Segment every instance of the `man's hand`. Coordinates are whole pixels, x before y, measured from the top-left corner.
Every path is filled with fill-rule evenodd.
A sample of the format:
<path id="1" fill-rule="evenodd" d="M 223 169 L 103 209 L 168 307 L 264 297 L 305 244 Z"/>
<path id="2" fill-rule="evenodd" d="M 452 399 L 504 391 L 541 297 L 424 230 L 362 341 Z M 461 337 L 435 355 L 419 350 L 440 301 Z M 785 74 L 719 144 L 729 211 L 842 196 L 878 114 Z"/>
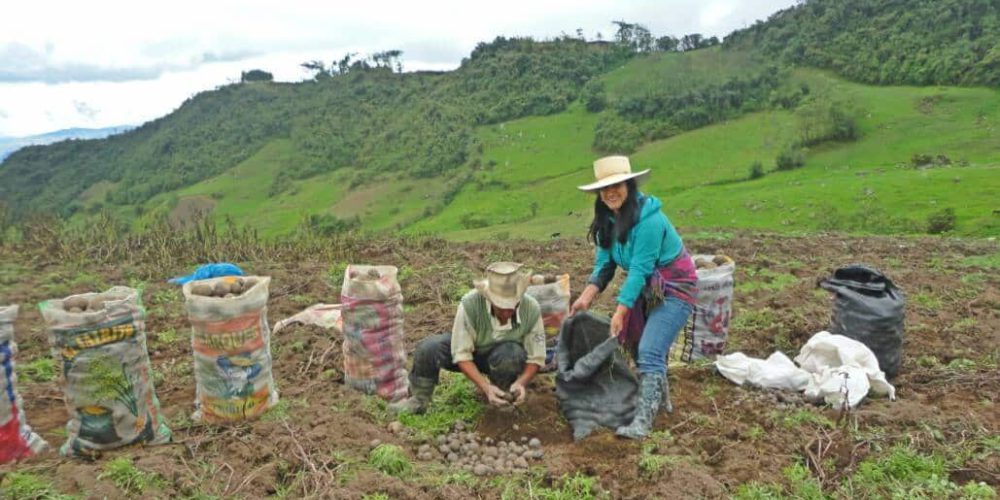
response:
<path id="1" fill-rule="evenodd" d="M 629 310 L 620 304 L 617 307 L 615 312 L 611 319 L 609 335 L 612 337 L 617 337 L 622 331 L 625 325 L 625 317 Z"/>
<path id="2" fill-rule="evenodd" d="M 505 398 L 506 394 L 502 389 L 494 385 L 490 384 L 485 387 L 484 392 L 489 404 L 493 406 L 500 407 L 506 406 L 511 403 Z"/>
<path id="3" fill-rule="evenodd" d="M 517 406 L 525 402 L 526 396 L 526 390 L 524 386 L 519 382 L 515 382 L 510 386 L 509 391 L 511 395 L 515 398 L 513 402 L 514 405 Z"/>

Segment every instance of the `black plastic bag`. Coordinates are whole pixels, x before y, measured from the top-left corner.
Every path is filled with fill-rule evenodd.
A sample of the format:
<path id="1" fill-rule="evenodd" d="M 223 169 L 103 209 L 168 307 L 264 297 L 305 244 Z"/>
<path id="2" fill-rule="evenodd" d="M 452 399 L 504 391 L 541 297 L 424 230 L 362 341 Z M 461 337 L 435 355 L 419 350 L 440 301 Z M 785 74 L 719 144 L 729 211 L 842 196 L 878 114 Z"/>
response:
<path id="1" fill-rule="evenodd" d="M 832 277 L 819 281 L 818 286 L 835 294 L 833 313 L 829 330 L 833 334 L 842 335 L 861 342 L 874 352 L 881 368 L 889 379 L 897 374 L 901 361 L 905 314 L 905 297 L 901 290 L 887 277 L 879 271 L 864 265 L 856 264 L 839 268 Z"/>
<path id="2" fill-rule="evenodd" d="M 637 379 L 629 368 L 616 339 L 609 337 L 610 321 L 587 312 L 578 314 L 566 319 L 561 327 L 557 353 L 558 371 L 556 378 L 556 394 L 562 413 L 573 429 L 573 438 L 580 441 L 600 425 L 613 429 L 630 423 L 634 415 L 638 386 Z"/>

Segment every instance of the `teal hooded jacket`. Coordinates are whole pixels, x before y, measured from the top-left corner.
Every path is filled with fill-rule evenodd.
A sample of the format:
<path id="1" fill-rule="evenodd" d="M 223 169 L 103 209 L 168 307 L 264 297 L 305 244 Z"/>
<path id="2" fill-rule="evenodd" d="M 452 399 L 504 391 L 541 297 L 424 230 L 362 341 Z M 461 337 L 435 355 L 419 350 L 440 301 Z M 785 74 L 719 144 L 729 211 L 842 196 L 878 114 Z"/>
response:
<path id="1" fill-rule="evenodd" d="M 639 213 L 638 221 L 631 230 L 625 243 L 620 243 L 617 239 L 613 239 L 610 249 L 597 246 L 594 269 L 588 281 L 603 291 L 614 276 L 617 267 L 620 267 L 628 273 L 617 298 L 617 302 L 629 308 L 633 306 L 654 269 L 668 265 L 679 256 L 683 248 L 683 243 L 678 233 L 665 214 L 661 211 L 662 203 L 654 196 L 638 193 Z"/>

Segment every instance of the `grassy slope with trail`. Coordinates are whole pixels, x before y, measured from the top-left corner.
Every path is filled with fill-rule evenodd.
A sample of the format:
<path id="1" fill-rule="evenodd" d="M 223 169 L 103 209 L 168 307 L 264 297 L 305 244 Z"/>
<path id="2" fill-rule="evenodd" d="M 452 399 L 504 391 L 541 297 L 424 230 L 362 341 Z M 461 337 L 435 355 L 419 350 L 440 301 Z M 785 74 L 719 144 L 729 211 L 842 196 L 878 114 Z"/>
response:
<path id="1" fill-rule="evenodd" d="M 797 138 L 800 119 L 793 110 L 762 111 L 644 145 L 632 156 L 635 166 L 655 170 L 645 189 L 664 198 L 674 222 L 685 227 L 749 227 L 782 231 L 835 230 L 876 233 L 922 232 L 929 214 L 947 207 L 955 208 L 958 235 L 991 235 L 1000 230 L 993 193 L 1000 187 L 1000 130 L 1000 91 L 980 88 L 930 87 L 876 87 L 848 82 L 822 71 L 800 69 L 791 74 L 790 85 L 808 84 L 811 94 L 846 103 L 855 110 L 862 137 L 853 143 L 825 143 L 807 150 L 805 167 L 789 172 L 771 172 L 761 180 L 745 181 L 752 163 L 759 160 L 769 172 L 776 156 Z M 274 140 L 244 163 L 217 177 L 152 200 L 146 207 L 153 213 L 171 208 L 178 197 L 210 196 L 216 199 L 215 215 L 253 224 L 265 234 L 277 235 L 292 230 L 307 214 L 330 213 L 343 218 L 361 216 L 364 227 L 380 231 L 401 228 L 410 233 L 441 233 L 457 239 L 480 239 L 504 234 L 544 239 L 554 232 L 583 232 L 590 212 L 590 199 L 573 188 L 590 179 L 594 128 L 598 117 L 576 104 L 564 113 L 480 127 L 476 132 L 483 146 L 482 165 L 474 171 L 461 170 L 451 175 L 421 181 L 389 177 L 351 188 L 352 168 L 295 182 L 296 188 L 270 199 L 266 188 L 280 169 L 302 159 L 286 140 Z M 602 77 L 611 100 L 646 91 L 651 80 L 674 89 L 727 78 L 752 64 L 729 52 L 709 50 L 675 54 L 659 54 L 638 58 Z M 941 155 L 970 165 L 916 170 L 908 164 L 913 154 Z M 443 208 L 428 212 L 428 207 L 441 205 L 449 185 L 465 175 L 471 178 Z"/>
<path id="2" fill-rule="evenodd" d="M 752 161 L 760 160 L 767 171 L 774 168 L 774 157 L 796 137 L 798 118 L 790 111 L 761 112 L 647 144 L 632 156 L 635 166 L 656 170 L 644 189 L 667 198 L 668 211 L 677 224 L 688 227 L 750 227 L 788 232 L 832 229 L 854 232 L 893 233 L 924 230 L 926 216 L 947 206 L 956 209 L 958 235 L 988 235 L 1000 232 L 1000 223 L 992 212 L 997 207 L 994 194 L 1000 187 L 1000 93 L 994 90 L 945 87 L 874 87 L 847 82 L 816 70 L 797 70 L 793 79 L 808 84 L 812 90 L 850 103 L 858 110 L 862 137 L 856 142 L 822 144 L 807 151 L 805 167 L 790 172 L 771 172 L 761 180 L 745 181 Z M 560 226 L 584 231 L 590 199 L 574 192 L 573 185 L 584 183 L 592 174 L 587 161 L 558 181 L 545 180 L 524 189 L 540 204 L 539 217 L 513 225 L 453 232 L 454 214 L 469 210 L 488 210 L 510 196 L 505 190 L 494 193 L 463 192 L 452 207 L 435 219 L 420 222 L 417 228 L 447 232 L 460 239 L 478 239 L 501 233 L 546 237 Z M 561 130 L 551 117 L 524 119 L 507 125 L 508 132 L 522 142 L 490 151 L 508 155 L 514 163 L 518 158 L 514 151 L 528 154 L 544 138 L 528 136 L 531 129 L 555 137 Z M 912 168 L 909 161 L 914 154 L 945 155 L 955 163 L 967 161 L 968 167 Z M 582 139 L 578 150 L 589 150 Z"/>

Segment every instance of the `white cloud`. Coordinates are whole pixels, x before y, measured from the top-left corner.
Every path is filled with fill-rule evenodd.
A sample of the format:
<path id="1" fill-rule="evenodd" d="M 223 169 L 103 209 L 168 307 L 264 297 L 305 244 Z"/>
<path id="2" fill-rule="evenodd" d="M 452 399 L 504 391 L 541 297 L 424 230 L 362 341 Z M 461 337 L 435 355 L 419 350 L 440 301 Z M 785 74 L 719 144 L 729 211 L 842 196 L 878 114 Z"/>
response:
<path id="1" fill-rule="evenodd" d="M 314 59 L 330 62 L 348 52 L 368 53 L 392 48 L 402 49 L 405 69 L 452 69 L 479 43 L 500 35 L 545 38 L 581 29 L 589 38 L 600 32 L 608 39 L 614 34 L 613 19 L 645 24 L 655 35 L 697 33 L 720 36 L 792 4 L 795 0 L 711 0 L 641 0 L 612 2 L 605 0 L 512 0 L 486 3 L 461 0 L 323 2 L 256 0 L 230 0 L 151 2 L 112 0 L 77 2 L 40 0 L 7 4 L 0 20 L 0 110 L 0 135 L 25 135 L 75 126 L 105 126 L 140 123 L 172 111 L 194 93 L 237 80 L 241 70 L 260 68 L 274 73 L 277 80 L 292 81 L 308 76 L 297 64 Z M 85 103 L 93 112 L 80 113 L 73 102 Z"/>

